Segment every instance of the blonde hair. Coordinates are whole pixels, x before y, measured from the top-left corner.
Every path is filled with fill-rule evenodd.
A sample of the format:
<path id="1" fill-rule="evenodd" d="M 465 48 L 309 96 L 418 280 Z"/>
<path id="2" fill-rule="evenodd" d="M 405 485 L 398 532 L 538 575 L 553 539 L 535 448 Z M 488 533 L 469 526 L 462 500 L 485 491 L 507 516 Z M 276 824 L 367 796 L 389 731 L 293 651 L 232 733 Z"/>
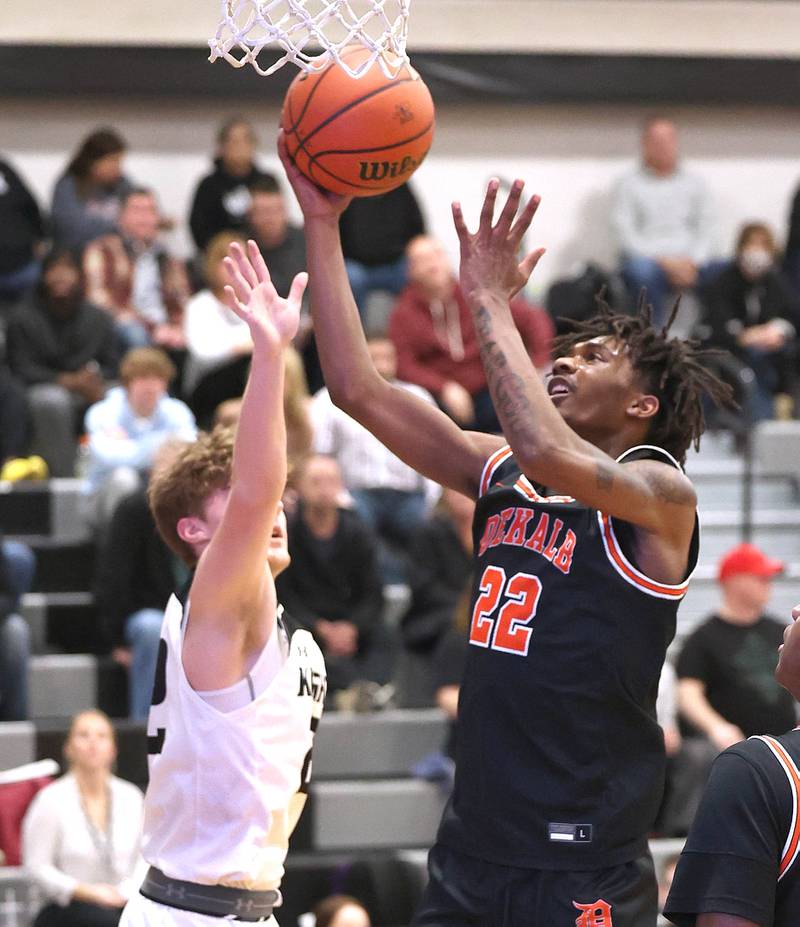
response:
<path id="1" fill-rule="evenodd" d="M 162 379 L 168 384 L 173 380 L 176 374 L 176 368 L 166 353 L 161 349 L 150 347 L 143 347 L 133 349 L 127 352 L 120 363 L 119 374 L 120 380 L 124 386 L 128 386 L 131 381 L 135 379 L 153 376 Z"/>
<path id="2" fill-rule="evenodd" d="M 210 433 L 201 433 L 197 440 L 186 447 L 169 466 L 152 474 L 148 492 L 149 504 L 160 535 L 169 548 L 189 566 L 194 567 L 198 559 L 193 547 L 179 537 L 177 526 L 180 519 L 192 516 L 203 516 L 205 503 L 212 492 L 227 487 L 230 482 L 234 439 L 232 430 L 218 427 Z"/>
<path id="3" fill-rule="evenodd" d="M 227 254 L 231 243 L 238 242 L 244 246 L 246 242 L 243 236 L 231 231 L 222 231 L 215 235 L 208 243 L 204 252 L 203 263 L 203 272 L 208 287 L 214 292 L 215 286 L 213 277 L 215 269 Z"/>

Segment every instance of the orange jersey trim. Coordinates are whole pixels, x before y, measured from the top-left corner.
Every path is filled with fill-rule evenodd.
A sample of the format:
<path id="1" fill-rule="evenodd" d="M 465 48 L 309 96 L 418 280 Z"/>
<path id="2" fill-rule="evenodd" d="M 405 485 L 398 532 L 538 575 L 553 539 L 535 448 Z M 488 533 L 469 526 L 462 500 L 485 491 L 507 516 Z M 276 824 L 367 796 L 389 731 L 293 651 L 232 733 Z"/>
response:
<path id="1" fill-rule="evenodd" d="M 792 797 L 792 821 L 783 851 L 779 868 L 778 881 L 782 879 L 794 862 L 800 852 L 800 815 L 798 811 L 798 796 L 800 792 L 800 771 L 784 747 L 773 737 L 759 735 L 755 739 L 760 739 L 766 744 L 782 767 L 787 777 Z"/>
<path id="2" fill-rule="evenodd" d="M 670 585 L 656 582 L 635 568 L 627 559 L 621 549 L 614 532 L 610 517 L 602 512 L 598 512 L 603 542 L 606 553 L 613 567 L 627 582 L 648 594 L 661 598 L 676 600 L 685 596 L 689 583 L 688 579 L 679 585 Z"/>
<path id="3" fill-rule="evenodd" d="M 513 454 L 512 449 L 507 444 L 499 449 L 487 460 L 481 477 L 479 493 L 481 497 L 487 492 L 490 487 L 492 479 L 497 468 Z"/>

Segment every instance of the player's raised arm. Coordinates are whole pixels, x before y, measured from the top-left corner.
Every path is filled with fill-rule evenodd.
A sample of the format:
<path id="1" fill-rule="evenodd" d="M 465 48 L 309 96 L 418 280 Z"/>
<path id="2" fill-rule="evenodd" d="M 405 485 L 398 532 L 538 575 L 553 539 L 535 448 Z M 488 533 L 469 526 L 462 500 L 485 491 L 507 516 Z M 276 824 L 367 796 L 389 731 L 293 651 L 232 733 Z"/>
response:
<path id="1" fill-rule="evenodd" d="M 490 181 L 476 234 L 468 232 L 459 203 L 453 203 L 454 219 L 461 246 L 461 283 L 473 316 L 489 387 L 504 433 L 524 474 L 534 481 L 574 497 L 588 505 L 659 534 L 688 539 L 694 525 L 696 497 L 689 480 L 678 470 L 658 461 L 644 460 L 622 465 L 614 458 L 639 441 L 630 439 L 647 434 L 647 421 L 657 413 L 660 400 L 638 384 L 617 379 L 608 386 L 618 390 L 613 407 L 623 410 L 616 421 L 598 422 L 596 414 L 587 418 L 594 433 L 583 438 L 565 420 L 532 365 L 513 320 L 508 301 L 526 282 L 545 250 L 536 250 L 519 259 L 519 249 L 540 203 L 535 195 L 522 207 L 523 182 L 517 179 L 496 223 L 493 216 L 500 182 Z M 554 366 L 555 381 L 567 396 L 572 388 L 572 365 L 614 363 L 626 351 L 625 345 L 601 340 L 579 357 Z M 588 392 L 580 400 L 586 404 L 600 404 L 606 397 Z"/>
<path id="2" fill-rule="evenodd" d="M 183 529 L 210 533 L 211 539 L 200 558 L 190 593 L 189 621 L 183 652 L 184 666 L 191 684 L 197 689 L 218 689 L 235 683 L 245 675 L 247 654 L 261 650 L 275 622 L 276 595 L 267 559 L 286 478 L 286 433 L 283 409 L 284 351 L 296 332 L 307 274 L 299 274 L 294 280 L 287 300 L 278 297 L 263 259 L 254 242 L 249 242 L 247 252 L 237 243 L 232 244 L 226 263 L 232 284 L 226 288 L 227 305 L 248 324 L 253 342 L 252 364 L 244 395 L 234 444 L 230 488 L 210 497 L 203 520 L 187 519 Z M 186 538 L 196 543 L 203 538 Z"/>
<path id="3" fill-rule="evenodd" d="M 334 402 L 373 433 L 394 453 L 412 467 L 431 479 L 470 496 L 476 496 L 482 471 L 488 457 L 505 442 L 500 438 L 463 432 L 447 415 L 407 391 L 390 385 L 376 371 L 370 359 L 360 319 L 347 276 L 339 232 L 339 217 L 349 203 L 349 198 L 325 193 L 304 177 L 289 159 L 282 135 L 279 139 L 279 153 L 304 214 L 312 313 L 321 363 L 327 387 Z"/>

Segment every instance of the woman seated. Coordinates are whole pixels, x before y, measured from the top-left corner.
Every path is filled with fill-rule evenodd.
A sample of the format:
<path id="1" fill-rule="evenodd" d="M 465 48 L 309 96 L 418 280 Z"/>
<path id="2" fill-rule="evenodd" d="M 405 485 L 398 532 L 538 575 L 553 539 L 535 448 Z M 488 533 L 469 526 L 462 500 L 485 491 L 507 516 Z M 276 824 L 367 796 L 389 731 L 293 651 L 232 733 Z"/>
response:
<path id="1" fill-rule="evenodd" d="M 79 714 L 73 719 L 64 748 L 64 755 L 69 767 L 68 773 L 38 793 L 28 809 L 23 822 L 23 863 L 48 902 L 35 919 L 34 927 L 116 927 L 129 895 L 137 890 L 144 873 L 139 847 L 144 797 L 136 786 L 111 774 L 117 753 L 114 731 L 108 718 L 102 711 L 90 710 Z"/>

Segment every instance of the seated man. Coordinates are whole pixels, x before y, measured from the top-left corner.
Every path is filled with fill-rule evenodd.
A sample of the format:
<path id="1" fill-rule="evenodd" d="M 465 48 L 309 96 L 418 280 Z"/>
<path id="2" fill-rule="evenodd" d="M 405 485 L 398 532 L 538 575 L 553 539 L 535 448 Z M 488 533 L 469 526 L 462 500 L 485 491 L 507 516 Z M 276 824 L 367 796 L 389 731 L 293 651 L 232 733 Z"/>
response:
<path id="1" fill-rule="evenodd" d="M 167 389 L 175 374 L 175 368 L 165 353 L 157 348 L 137 348 L 127 353 L 120 366 L 121 386 L 113 388 L 103 400 L 89 409 L 86 418 L 89 454 L 88 489 L 90 496 L 90 518 L 102 532 L 122 497 L 141 487 L 161 445 L 170 438 L 188 441 L 195 439 L 196 431 L 194 417 L 187 405 L 180 400 L 168 396 Z"/>
<path id="2" fill-rule="evenodd" d="M 22 179 L 7 161 L 0 159 L 0 301 L 14 302 L 34 286 L 39 278 L 41 249 L 45 236 L 44 222 L 37 201 Z"/>
<path id="3" fill-rule="evenodd" d="M 113 233 L 94 240 L 84 249 L 83 262 L 89 301 L 107 310 L 114 318 L 123 350 L 153 344 L 168 350 L 178 350 L 184 348 L 183 323 L 184 307 L 190 295 L 188 278 L 183 263 L 170 255 L 158 238 L 161 220 L 155 194 L 146 188 L 134 188 L 124 197 L 118 221 L 118 234 Z"/>
<path id="4" fill-rule="evenodd" d="M 298 505 L 288 522 L 290 565 L 277 581 L 278 596 L 291 618 L 313 631 L 325 655 L 329 691 L 346 688 L 370 672 L 367 665 L 374 644 L 373 633 L 379 626 L 383 604 L 382 590 L 376 563 L 374 537 L 355 513 L 339 507 L 344 488 L 338 463 L 331 456 L 315 455 L 306 460 L 297 474 Z"/>
<path id="5" fill-rule="evenodd" d="M 188 577 L 188 570 L 170 550 L 157 532 L 155 522 L 149 507 L 145 488 L 141 487 L 124 497 L 113 511 L 104 544 L 99 548 L 96 569 L 95 602 L 114 659 L 128 669 L 128 693 L 129 715 L 132 720 L 145 721 L 149 711 L 161 629 L 164 615 L 163 604 L 175 590 L 183 587 Z M 152 470 L 159 472 L 170 466 L 185 443 L 175 439 L 168 439 L 155 454 Z"/>
<path id="6" fill-rule="evenodd" d="M 800 733 L 793 725 L 779 736 L 755 736 L 724 751 L 716 761 L 676 870 L 663 913 L 670 922 L 683 927 L 794 927 L 800 922 L 800 873 L 798 859 L 798 784 L 800 780 Z M 800 698 L 800 605 L 791 612 L 794 624 L 785 629 L 774 676 L 793 701 Z"/>
<path id="7" fill-rule="evenodd" d="M 347 489 L 352 496 L 359 514 L 381 541 L 380 558 L 382 575 L 386 583 L 406 582 L 405 554 L 427 512 L 439 497 L 441 487 L 422 476 L 401 461 L 367 430 L 333 403 L 327 389 L 322 389 L 313 397 L 312 410 L 315 452 L 336 457 Z M 408 391 L 433 404 L 433 399 L 427 391 L 418 386 L 397 380 L 397 356 L 393 343 L 385 337 L 369 338 L 369 351 L 376 368 L 387 381 Z"/>
<path id="8" fill-rule="evenodd" d="M 283 296 L 287 295 L 294 276 L 305 267 L 305 241 L 302 229 L 290 224 L 285 199 L 277 182 L 271 175 L 256 179 L 250 187 L 250 204 L 247 215 L 248 235 L 256 241 L 266 261 L 272 281 L 278 293 Z"/>
<path id="9" fill-rule="evenodd" d="M 494 433 L 501 429 L 491 401 L 470 310 L 443 246 L 429 235 L 414 238 L 407 248 L 409 284 L 399 297 L 389 321 L 389 333 L 398 353 L 398 377 L 425 388 L 434 396 L 441 407 L 463 428 Z M 549 365 L 553 326 L 547 313 L 516 298 L 511 303 L 512 315 L 535 367 L 542 369 Z"/>
<path id="10" fill-rule="evenodd" d="M 676 126 L 669 119 L 659 117 L 648 120 L 644 127 L 641 139 L 642 164 L 620 180 L 614 193 L 611 216 L 612 227 L 621 252 L 622 272 L 634 303 L 638 300 L 640 291 L 644 286 L 654 310 L 654 320 L 657 325 L 662 323 L 666 310 L 666 300 L 669 293 L 682 293 L 708 281 L 719 268 L 719 263 L 710 262 L 713 247 L 714 215 L 710 198 L 704 182 L 679 164 L 678 135 Z"/>
<path id="11" fill-rule="evenodd" d="M 108 314 L 84 299 L 80 267 L 68 251 L 52 253 L 44 262 L 40 286 L 33 296 L 16 308 L 10 319 L 7 334 L 8 361 L 12 372 L 26 387 L 32 422 L 31 452 L 44 458 L 53 477 L 73 477 L 74 473 L 78 429 L 85 410 L 104 396 L 107 381 L 116 376 L 119 357 L 113 321 Z"/>
<path id="12" fill-rule="evenodd" d="M 773 679 L 774 656 L 783 638 L 784 623 L 768 616 L 765 609 L 771 597 L 773 577 L 783 571 L 783 563 L 769 558 L 752 544 L 742 544 L 728 552 L 720 562 L 718 576 L 723 599 L 717 611 L 688 638 L 678 659 L 678 705 L 683 718 L 720 751 L 756 733 L 779 734 L 795 724 L 795 700 Z"/>
<path id="13" fill-rule="evenodd" d="M 425 233 L 425 225 L 421 210 L 410 186 L 405 184 L 382 195 L 353 199 L 340 218 L 340 230 L 347 271 L 352 291 L 362 319 L 365 315 L 367 298 L 372 291 L 385 290 L 395 295 L 400 294 L 406 283 L 406 249 L 411 240 Z"/>
<path id="14" fill-rule="evenodd" d="M 775 400 L 779 394 L 793 394 L 796 381 L 797 350 L 796 329 L 800 322 L 800 296 L 795 294 L 788 279 L 778 265 L 778 247 L 771 229 L 762 223 L 748 223 L 741 229 L 737 241 L 735 259 L 708 284 L 703 293 L 705 308 L 696 333 L 711 346 L 728 350 L 755 373 L 755 393 L 751 413 L 755 419 L 772 418 L 775 413 Z"/>

